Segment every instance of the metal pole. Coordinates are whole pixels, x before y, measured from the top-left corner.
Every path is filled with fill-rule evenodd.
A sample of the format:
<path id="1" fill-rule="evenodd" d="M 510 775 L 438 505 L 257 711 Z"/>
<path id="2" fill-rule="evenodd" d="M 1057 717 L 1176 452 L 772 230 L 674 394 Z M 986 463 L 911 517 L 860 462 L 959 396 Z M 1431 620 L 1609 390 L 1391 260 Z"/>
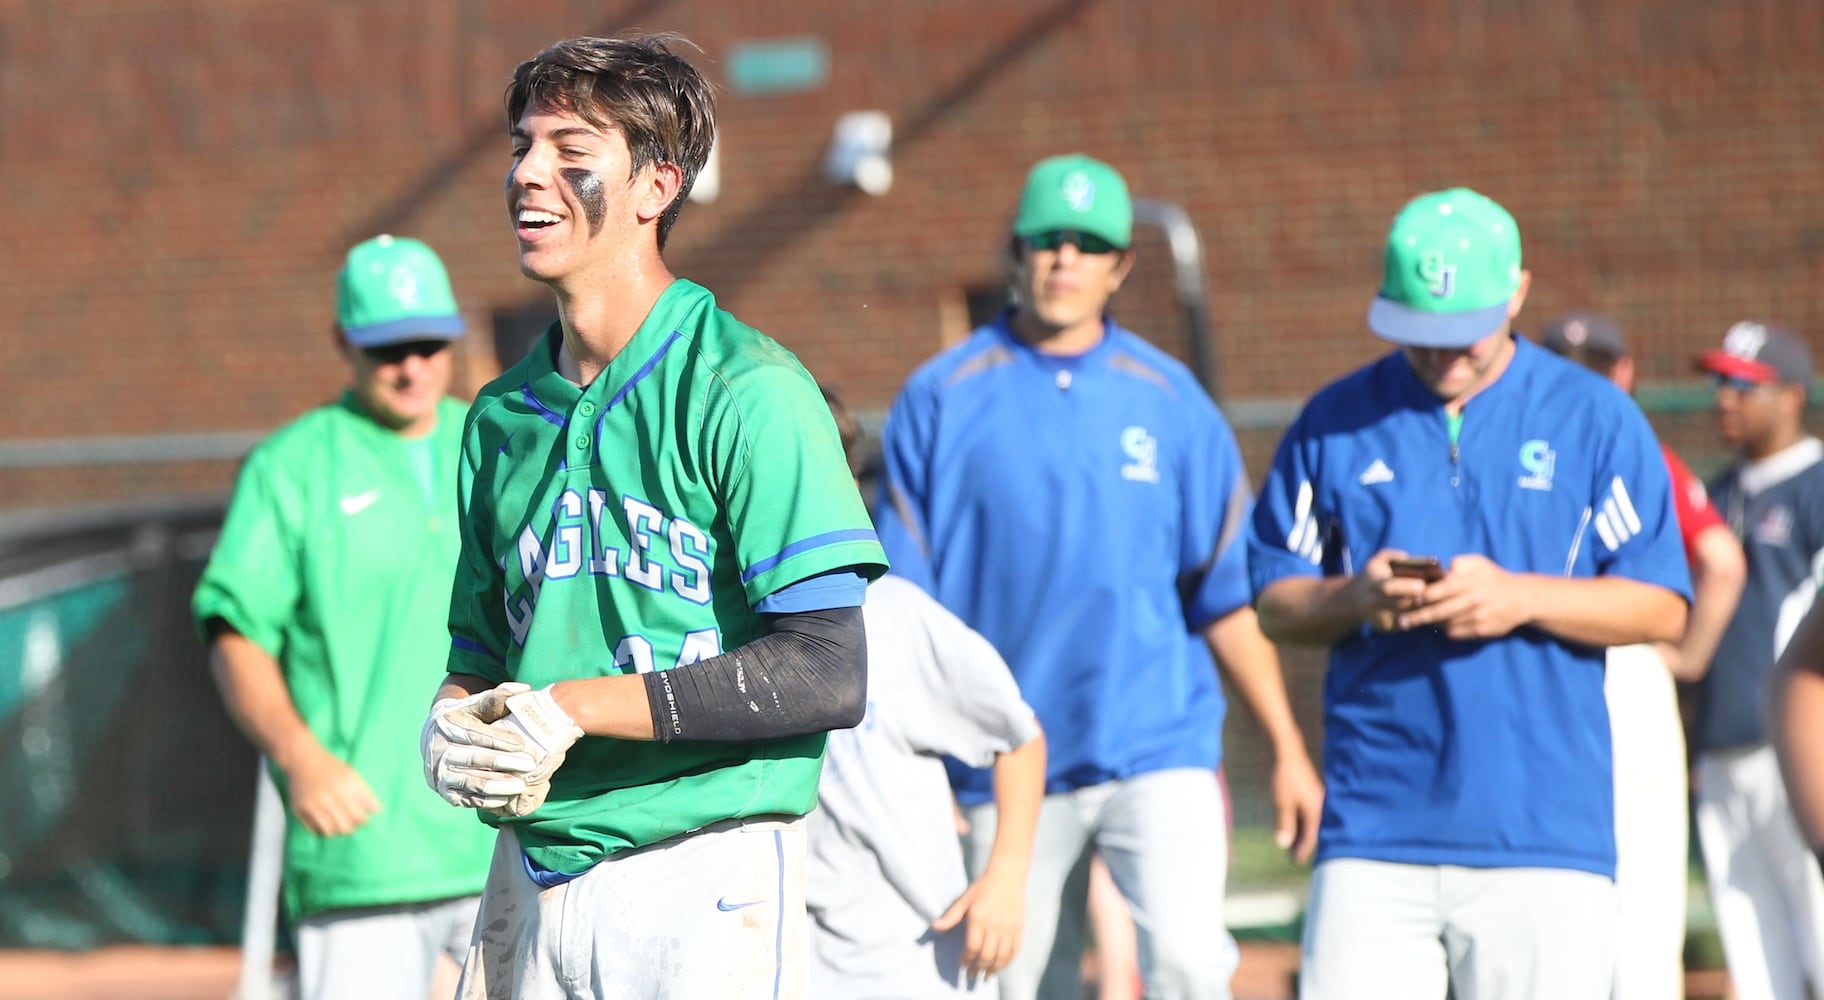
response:
<path id="1" fill-rule="evenodd" d="M 1135 198 L 1133 204 L 1135 221 L 1155 225 L 1162 229 L 1167 239 L 1172 260 L 1175 290 L 1184 316 L 1190 367 L 1213 400 L 1219 400 L 1217 363 L 1212 348 L 1213 336 L 1203 275 L 1202 254 L 1198 234 L 1187 213 L 1177 204 L 1147 198 Z"/>
<path id="2" fill-rule="evenodd" d="M 259 762 L 245 910 L 243 922 L 240 978 L 236 1000 L 278 1000 L 273 988 L 273 962 L 285 837 L 285 809 L 263 756 Z"/>

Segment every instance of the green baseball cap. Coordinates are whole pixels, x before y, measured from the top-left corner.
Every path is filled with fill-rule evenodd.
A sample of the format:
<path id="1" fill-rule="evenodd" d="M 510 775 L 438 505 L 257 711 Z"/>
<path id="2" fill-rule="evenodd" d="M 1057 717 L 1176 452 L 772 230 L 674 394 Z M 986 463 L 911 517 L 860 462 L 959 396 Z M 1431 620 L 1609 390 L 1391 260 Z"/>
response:
<path id="1" fill-rule="evenodd" d="M 418 240 L 382 234 L 352 247 L 338 276 L 337 323 L 351 344 L 364 348 L 424 339 L 455 339 L 464 333 L 464 324 L 454 298 L 447 272 L 435 252 Z"/>
<path id="2" fill-rule="evenodd" d="M 1367 315 L 1370 328 L 1382 338 L 1402 345 L 1435 348 L 1466 348 L 1496 331 L 1507 318 L 1507 308 L 1521 281 L 1521 244 L 1517 225 L 1511 215 L 1495 201 L 1464 187 L 1420 195 L 1406 205 L 1394 220 L 1386 243 L 1383 284 Z"/>
<path id="3" fill-rule="evenodd" d="M 1132 206 L 1126 182 L 1113 167 L 1080 153 L 1047 158 L 1034 166 L 1029 173 L 1014 222 L 1014 236 L 1025 237 L 1061 230 L 1089 233 L 1125 250 L 1131 244 Z"/>

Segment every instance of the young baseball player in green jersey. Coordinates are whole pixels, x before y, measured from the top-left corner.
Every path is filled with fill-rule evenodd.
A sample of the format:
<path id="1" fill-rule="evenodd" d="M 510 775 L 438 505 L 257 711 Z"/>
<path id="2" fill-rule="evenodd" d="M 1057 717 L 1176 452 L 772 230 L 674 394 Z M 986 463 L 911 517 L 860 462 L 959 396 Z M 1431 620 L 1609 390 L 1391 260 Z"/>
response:
<path id="1" fill-rule="evenodd" d="M 420 787 L 411 741 L 423 722 L 424 676 L 446 657 L 445 600 L 459 550 L 454 492 L 463 410 L 446 396 L 451 377 L 449 342 L 464 329 L 443 266 L 431 249 L 414 240 L 381 235 L 350 250 L 339 280 L 336 341 L 353 372 L 352 386 L 339 401 L 308 413 L 257 446 L 242 469 L 218 544 L 193 598 L 194 616 L 211 643 L 214 673 L 229 711 L 271 763 L 290 814 L 285 850 L 284 899 L 296 926 L 300 987 L 305 998 L 427 997 L 440 951 L 460 962 L 467 947 L 492 843 L 488 830 Z"/>
<path id="2" fill-rule="evenodd" d="M 469 414 L 458 484 L 463 550 L 451 598 L 449 675 L 422 735 L 427 780 L 453 803 L 477 807 L 501 830 L 460 992 L 461 997 L 801 997 L 806 953 L 803 816 L 815 804 L 826 731 L 858 723 L 865 704 L 865 640 L 860 607 L 867 581 L 885 571 L 883 557 L 817 385 L 787 350 L 719 309 L 708 290 L 670 274 L 660 250 L 714 139 L 714 111 L 707 82 L 671 49 L 673 35 L 627 39 L 573 38 L 518 66 L 506 99 L 513 154 L 505 191 L 523 273 L 554 290 L 560 318 L 524 361 L 485 388 Z"/>

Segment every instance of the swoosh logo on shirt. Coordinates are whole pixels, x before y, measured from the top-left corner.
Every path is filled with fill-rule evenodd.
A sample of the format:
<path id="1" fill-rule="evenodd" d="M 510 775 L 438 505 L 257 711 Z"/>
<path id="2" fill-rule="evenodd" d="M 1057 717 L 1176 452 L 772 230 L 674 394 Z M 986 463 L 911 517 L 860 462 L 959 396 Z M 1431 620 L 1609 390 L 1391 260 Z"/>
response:
<path id="1" fill-rule="evenodd" d="M 377 488 L 363 493 L 341 498 L 339 503 L 341 511 L 346 515 L 352 516 L 361 512 L 377 501 L 380 497 L 380 492 Z"/>
<path id="2" fill-rule="evenodd" d="M 731 912 L 760 904 L 764 900 L 755 900 L 751 901 L 730 903 L 725 896 L 717 901 L 716 907 L 719 911 L 726 912 Z"/>

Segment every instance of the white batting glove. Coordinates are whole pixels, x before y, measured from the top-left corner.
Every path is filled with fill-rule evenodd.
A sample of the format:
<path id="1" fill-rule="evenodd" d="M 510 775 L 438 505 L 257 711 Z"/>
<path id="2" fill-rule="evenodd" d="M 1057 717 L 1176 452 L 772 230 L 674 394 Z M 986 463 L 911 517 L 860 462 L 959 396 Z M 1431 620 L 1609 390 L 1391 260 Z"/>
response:
<path id="1" fill-rule="evenodd" d="M 525 788 L 501 804 L 481 807 L 496 816 L 512 817 L 529 815 L 543 804 L 549 794 L 551 776 L 564 761 L 569 748 L 584 735 L 582 729 L 558 706 L 549 688 L 515 694 L 506 701 L 508 714 L 492 727 L 514 733 L 535 762 L 535 767 L 524 775 Z"/>
<path id="2" fill-rule="evenodd" d="M 507 715 L 510 697 L 531 691 L 528 684 L 510 683 L 464 698 L 446 698 L 435 703 L 421 733 L 420 746 L 427 784 L 450 804 L 471 808 L 501 808 L 526 791 L 526 774 L 535 769 L 537 762 L 518 733 L 494 725 Z"/>

